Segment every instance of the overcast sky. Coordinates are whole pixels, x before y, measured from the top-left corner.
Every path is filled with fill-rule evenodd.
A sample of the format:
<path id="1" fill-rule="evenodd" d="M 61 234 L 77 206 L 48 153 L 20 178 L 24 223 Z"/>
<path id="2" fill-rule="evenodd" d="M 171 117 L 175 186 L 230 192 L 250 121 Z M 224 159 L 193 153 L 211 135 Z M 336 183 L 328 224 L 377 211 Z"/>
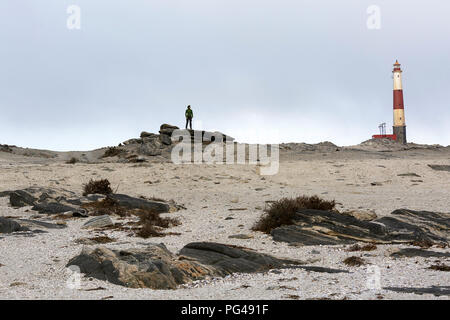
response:
<path id="1" fill-rule="evenodd" d="M 410 0 L 329 0 L 116 0 L 0 0 L 0 143 L 56 150 L 85 150 L 116 144 L 133 137 L 138 137 L 141 131 L 157 132 L 162 122 L 184 126 L 184 113 L 187 103 L 193 106 L 195 128 L 223 131 L 241 142 L 304 142 L 313 143 L 328 140 L 340 145 L 357 144 L 378 133 L 378 125 L 384 121 L 392 131 L 392 65 L 397 57 L 402 65 L 408 140 L 412 142 L 450 145 L 450 2 L 441 0 L 414 1 Z M 67 7 L 77 5 L 81 10 L 81 29 L 67 29 Z M 373 16 L 366 11 L 371 4 L 381 9 L 380 29 L 368 29 L 367 21 Z"/>

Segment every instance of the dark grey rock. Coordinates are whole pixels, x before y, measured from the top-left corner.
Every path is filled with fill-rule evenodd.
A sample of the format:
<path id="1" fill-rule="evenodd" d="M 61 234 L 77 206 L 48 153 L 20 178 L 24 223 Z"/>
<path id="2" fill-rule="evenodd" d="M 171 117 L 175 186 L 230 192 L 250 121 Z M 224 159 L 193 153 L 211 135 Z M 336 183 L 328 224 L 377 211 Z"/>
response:
<path id="1" fill-rule="evenodd" d="M 403 174 L 398 174 L 398 176 L 403 177 L 421 177 L 421 176 L 415 173 L 405 173 Z"/>
<path id="2" fill-rule="evenodd" d="M 160 148 L 151 143 L 142 143 L 144 144 L 140 145 L 138 150 L 139 154 L 145 155 L 148 156 L 157 156 L 162 154 L 162 152 Z"/>
<path id="3" fill-rule="evenodd" d="M 194 259 L 205 265 L 213 267 L 217 275 L 223 276 L 237 272 L 251 273 L 253 272 L 268 271 L 269 269 L 280 268 L 288 264 L 299 264 L 298 261 L 282 259 L 278 259 L 268 255 L 249 250 L 239 248 L 222 244 L 205 242 L 198 242 L 194 243 L 190 243 L 180 250 L 180 255 L 186 256 Z"/>
<path id="4" fill-rule="evenodd" d="M 35 226 L 37 226 L 49 229 L 62 229 L 67 228 L 67 225 L 65 224 L 58 224 L 41 221 L 37 220 L 23 219 L 19 219 L 20 223 L 22 226 L 26 226 L 30 228 L 32 228 Z"/>
<path id="5" fill-rule="evenodd" d="M 143 140 L 142 139 L 130 139 L 125 141 L 124 140 L 123 145 L 125 145 L 139 144 L 143 143 Z"/>
<path id="6" fill-rule="evenodd" d="M 98 216 L 91 219 L 84 223 L 82 228 L 100 228 L 109 226 L 113 225 L 113 222 L 109 215 L 101 215 L 103 216 Z"/>
<path id="7" fill-rule="evenodd" d="M 450 172 L 450 165 L 427 165 L 434 170 L 439 171 L 445 171 Z"/>
<path id="8" fill-rule="evenodd" d="M 158 132 L 162 135 L 168 136 L 170 140 L 170 138 L 173 132 L 174 131 L 179 129 L 179 127 L 167 124 L 163 124 L 160 127 L 160 131 Z"/>
<path id="9" fill-rule="evenodd" d="M 345 270 L 329 268 L 316 266 L 299 266 L 295 268 L 297 268 L 305 270 L 305 271 L 323 273 L 349 273 L 349 271 Z"/>
<path id="10" fill-rule="evenodd" d="M 9 191 L 2 192 L 3 196 L 9 196 L 11 204 L 15 207 L 32 206 L 32 210 L 42 213 L 49 214 L 56 214 L 69 213 L 74 217 L 86 217 L 87 213 L 86 209 L 82 208 L 83 204 L 104 199 L 106 195 L 89 195 L 85 197 L 81 197 L 73 192 L 62 189 L 52 189 L 46 188 L 34 187 L 21 190 Z M 169 212 L 171 208 L 169 204 L 163 202 L 141 199 L 122 194 L 113 194 L 109 196 L 118 201 L 120 206 L 132 209 L 144 209 L 155 210 L 160 213 Z"/>
<path id="11" fill-rule="evenodd" d="M 139 209 L 154 210 L 160 213 L 165 213 L 170 211 L 170 205 L 166 203 L 162 202 L 136 198 L 127 195 L 121 194 L 113 194 L 109 197 L 117 201 L 118 201 L 119 205 L 131 209 Z"/>
<path id="12" fill-rule="evenodd" d="M 441 258 L 450 258 L 450 253 L 448 252 L 439 252 L 422 249 L 414 248 L 403 248 L 405 249 L 400 249 L 400 250 L 391 254 L 392 257 L 421 257 L 428 258 L 432 257 Z"/>
<path id="13" fill-rule="evenodd" d="M 277 268 L 283 268 L 292 264 L 299 265 L 298 261 L 279 259 L 265 254 L 261 254 L 250 250 L 221 244 L 201 242 L 189 244 L 182 249 L 179 255 L 172 254 L 163 244 L 148 244 L 146 248 L 140 249 L 111 250 L 104 247 L 93 248 L 89 247 L 84 247 L 81 254 L 70 260 L 67 266 L 77 265 L 86 276 L 108 281 L 115 284 L 135 288 L 170 289 L 174 289 L 179 285 L 195 280 L 203 279 L 208 276 L 225 276 L 237 272 L 262 272 Z"/>
<path id="14" fill-rule="evenodd" d="M 21 231 L 28 231 L 28 229 L 24 227 L 23 228 L 20 224 L 13 220 L 6 218 L 0 217 L 0 233 L 11 233 Z"/>
<path id="15" fill-rule="evenodd" d="M 432 294 L 435 296 L 450 296 L 450 286 L 432 286 L 427 288 L 413 287 L 385 287 L 382 289 L 401 293 L 411 293 L 419 295 L 428 294 Z"/>
<path id="16" fill-rule="evenodd" d="M 234 234 L 236 235 L 231 235 L 227 238 L 234 239 L 250 239 L 254 237 L 252 235 L 244 234 Z"/>
<path id="17" fill-rule="evenodd" d="M 157 136 L 157 134 L 153 133 L 148 133 L 150 132 L 143 131 L 142 133 L 141 131 L 140 138 L 158 137 Z"/>
<path id="18" fill-rule="evenodd" d="M 15 207 L 19 207 L 30 206 L 34 205 L 35 203 L 38 199 L 32 196 L 31 194 L 24 190 L 18 190 L 10 192 L 9 197 L 10 195 L 10 202 L 11 206 Z"/>
<path id="19" fill-rule="evenodd" d="M 36 203 L 32 208 L 32 210 L 37 211 L 40 213 L 51 214 L 55 214 L 69 212 L 77 212 L 77 208 L 57 203 Z M 80 211 L 80 215 L 82 214 Z"/>
<path id="20" fill-rule="evenodd" d="M 295 217 L 293 225 L 279 227 L 271 231 L 274 240 L 305 245 L 326 245 L 349 244 L 358 242 L 381 243 L 410 243 L 416 241 L 425 241 L 435 243 L 448 243 L 450 238 L 450 214 L 421 211 L 415 211 L 404 209 L 394 211 L 391 215 L 371 221 L 361 221 L 352 216 L 344 215 L 340 213 L 305 209 L 298 212 Z"/>
<path id="21" fill-rule="evenodd" d="M 162 134 L 159 137 L 160 141 L 165 145 L 170 145 L 172 144 L 171 137 L 170 135 Z"/>

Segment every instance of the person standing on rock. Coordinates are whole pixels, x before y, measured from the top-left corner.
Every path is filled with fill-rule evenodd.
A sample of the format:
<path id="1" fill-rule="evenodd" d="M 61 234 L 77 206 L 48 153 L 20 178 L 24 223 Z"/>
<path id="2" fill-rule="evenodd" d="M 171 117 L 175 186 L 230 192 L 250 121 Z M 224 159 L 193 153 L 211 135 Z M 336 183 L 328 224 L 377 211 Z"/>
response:
<path id="1" fill-rule="evenodd" d="M 192 124 L 193 112 L 190 105 L 188 105 L 185 113 L 186 121 L 186 130 L 188 127 L 188 122 L 191 130 L 192 130 Z"/>

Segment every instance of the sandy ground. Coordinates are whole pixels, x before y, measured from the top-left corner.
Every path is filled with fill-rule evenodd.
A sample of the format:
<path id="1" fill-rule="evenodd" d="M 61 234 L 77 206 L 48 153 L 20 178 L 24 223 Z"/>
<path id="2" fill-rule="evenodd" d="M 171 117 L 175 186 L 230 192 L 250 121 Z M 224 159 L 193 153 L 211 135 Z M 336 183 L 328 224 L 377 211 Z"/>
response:
<path id="1" fill-rule="evenodd" d="M 341 261 L 352 255 L 360 256 L 379 269 L 381 287 L 413 287 L 450 286 L 450 273 L 426 269 L 438 260 L 434 258 L 393 258 L 388 255 L 401 246 L 383 245 L 370 252 L 347 252 L 344 246 L 313 246 L 297 247 L 275 242 L 267 235 L 251 230 L 252 225 L 259 218 L 266 203 L 285 197 L 315 194 L 338 201 L 338 210 L 363 209 L 374 210 L 379 217 L 401 208 L 442 212 L 450 212 L 450 172 L 434 171 L 427 164 L 450 164 L 450 152 L 423 152 L 413 151 L 408 153 L 363 153 L 359 152 L 318 154 L 282 155 L 279 173 L 273 176 L 260 176 L 256 167 L 249 165 L 175 165 L 171 163 L 133 164 L 108 163 L 71 165 L 56 161 L 14 156 L 0 151 L 0 191 L 24 188 L 31 186 L 60 187 L 81 193 L 82 185 L 92 178 L 108 178 L 118 192 L 136 196 L 156 197 L 176 201 L 187 209 L 168 214 L 179 218 L 183 224 L 169 230 L 182 234 L 150 239 L 131 237 L 120 231 L 103 232 L 118 241 L 106 245 L 112 248 L 139 247 L 151 242 L 163 243 L 174 253 L 192 241 L 211 241 L 248 247 L 279 257 L 285 257 L 308 261 L 308 265 L 345 269 L 351 273 L 330 274 L 291 269 L 277 270 L 262 274 L 236 274 L 226 278 L 195 282 L 177 290 L 130 289 L 94 279 L 81 277 L 80 287 L 72 288 L 70 284 L 74 277 L 65 267 L 69 259 L 81 252 L 82 245 L 75 243 L 75 239 L 102 234 L 98 232 L 81 229 L 82 219 L 68 221 L 68 228 L 36 235 L 32 237 L 21 234 L 0 235 L 0 299 L 257 299 L 449 299 L 449 296 L 420 295 L 393 292 L 382 289 L 368 289 L 367 282 L 371 275 L 367 267 L 348 267 Z M 29 217 L 35 214 L 26 208 L 16 209 L 9 207 L 8 198 L 0 198 L 0 216 Z M 254 237 L 246 240 L 228 238 L 235 234 L 248 234 Z M 417 173 L 421 178 L 397 176 L 404 173 Z M 439 259 L 441 263 L 450 264 L 450 259 Z M 446 249 L 433 248 L 434 251 L 450 252 Z M 371 182 L 380 182 L 381 186 L 372 186 Z"/>

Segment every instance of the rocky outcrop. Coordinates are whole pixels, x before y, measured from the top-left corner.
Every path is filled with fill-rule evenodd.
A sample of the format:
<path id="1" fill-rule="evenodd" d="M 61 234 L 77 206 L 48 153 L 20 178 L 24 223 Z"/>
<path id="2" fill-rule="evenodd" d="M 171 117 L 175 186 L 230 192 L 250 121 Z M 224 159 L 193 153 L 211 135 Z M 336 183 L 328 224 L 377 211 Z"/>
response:
<path id="1" fill-rule="evenodd" d="M 0 144 L 0 152 L 4 152 L 11 153 L 13 152 L 13 149 L 8 145 L 4 144 Z"/>
<path id="2" fill-rule="evenodd" d="M 383 287 L 383 290 L 387 290 L 402 293 L 412 293 L 418 295 L 428 294 L 432 294 L 435 296 L 449 296 L 450 298 L 450 286 L 432 286 L 430 287 L 421 288 L 417 287 Z"/>
<path id="3" fill-rule="evenodd" d="M 439 171 L 445 171 L 450 172 L 450 165 L 427 165 L 434 170 Z"/>
<path id="4" fill-rule="evenodd" d="M 113 194 L 108 196 L 117 201 L 118 205 L 130 209 L 139 209 L 150 210 L 155 211 L 159 213 L 165 213 L 170 212 L 172 208 L 169 204 L 164 202 L 144 199 L 139 198 L 135 198 L 124 194 Z"/>
<path id="5" fill-rule="evenodd" d="M 89 228 L 100 228 L 109 226 L 113 225 L 113 222 L 109 215 L 101 215 L 103 216 L 98 216 L 93 218 L 89 220 L 85 223 L 83 224 L 82 228 L 86 229 Z"/>
<path id="6" fill-rule="evenodd" d="M 180 250 L 180 254 L 194 259 L 204 265 L 212 267 L 216 276 L 226 276 L 226 275 L 238 272 L 251 273 L 265 271 L 271 269 L 281 268 L 286 265 L 299 264 L 299 262 L 292 260 L 279 259 L 268 255 L 245 249 L 222 244 L 205 242 L 198 242 L 194 243 L 190 243 Z"/>
<path id="7" fill-rule="evenodd" d="M 153 157 L 154 156 L 158 156 L 162 154 L 162 152 L 159 146 L 154 144 L 155 143 L 142 143 L 138 149 L 138 154 L 144 155 L 145 156 L 149 156 Z"/>
<path id="8" fill-rule="evenodd" d="M 88 247 L 83 248 L 81 254 L 70 260 L 67 266 L 75 265 L 79 267 L 81 272 L 87 276 L 132 288 L 175 289 L 178 285 L 205 278 L 206 276 L 220 277 L 237 272 L 261 272 L 276 268 L 281 268 L 299 264 L 301 262 L 275 258 L 266 254 L 262 254 L 246 249 L 215 243 L 200 242 L 189 244 L 182 249 L 179 255 L 172 254 L 163 244 L 148 244 L 146 248 L 142 249 L 133 248 L 124 250 L 114 250 L 103 247 L 92 248 Z"/>
<path id="9" fill-rule="evenodd" d="M 159 133 L 162 135 L 165 135 L 170 137 L 174 131 L 179 129 L 179 127 L 167 124 L 162 124 L 160 127 Z"/>
<path id="10" fill-rule="evenodd" d="M 73 192 L 63 189 L 55 189 L 36 187 L 32 187 L 21 190 L 5 191 L 0 193 L 0 197 L 4 197 L 9 196 L 11 206 L 17 208 L 27 206 L 32 206 L 32 210 L 41 213 L 50 214 L 71 213 L 72 216 L 87 216 L 87 210 L 83 208 L 83 204 L 104 199 L 106 195 L 98 195 L 80 196 Z M 153 210 L 159 213 L 165 213 L 174 209 L 170 204 L 159 201 L 156 201 L 132 197 L 124 194 L 112 194 L 107 196 L 117 201 L 118 205 L 130 209 L 148 209 Z"/>
<path id="11" fill-rule="evenodd" d="M 44 232 L 35 227 L 39 227 L 47 229 L 62 229 L 68 227 L 64 224 L 55 224 L 37 220 L 21 219 L 17 221 L 7 218 L 0 217 L 0 233 L 9 233 L 29 231 L 36 232 Z"/>
<path id="12" fill-rule="evenodd" d="M 370 221 L 365 221 L 335 212 L 305 209 L 298 212 L 294 219 L 294 224 L 275 228 L 271 233 L 274 240 L 305 245 L 326 245 L 349 244 L 358 242 L 383 243 L 410 243 L 416 241 L 422 241 L 434 243 L 450 243 L 450 214 L 408 210 L 404 209 L 392 212 L 391 216 L 384 217 Z"/>
<path id="13" fill-rule="evenodd" d="M 83 203 L 78 196 L 73 192 L 63 189 L 53 189 L 37 187 L 31 187 L 21 190 L 5 191 L 0 193 L 0 197 L 9 196 L 11 206 L 17 208 L 28 206 L 32 206 L 32 210 L 37 211 L 40 213 L 45 213 L 54 214 L 66 212 L 80 212 L 80 214 L 84 214 L 85 210 L 78 207 Z"/>
<path id="14" fill-rule="evenodd" d="M 412 258 L 410 257 L 439 258 L 450 258 L 450 252 L 440 252 L 422 249 L 416 248 L 404 248 L 394 252 L 389 256 L 393 257 L 397 257 L 400 258 L 405 257 Z"/>
<path id="15" fill-rule="evenodd" d="M 11 233 L 19 231 L 27 231 L 28 229 L 21 226 L 20 224 L 13 220 L 6 218 L 0 217 L 0 233 Z"/>

